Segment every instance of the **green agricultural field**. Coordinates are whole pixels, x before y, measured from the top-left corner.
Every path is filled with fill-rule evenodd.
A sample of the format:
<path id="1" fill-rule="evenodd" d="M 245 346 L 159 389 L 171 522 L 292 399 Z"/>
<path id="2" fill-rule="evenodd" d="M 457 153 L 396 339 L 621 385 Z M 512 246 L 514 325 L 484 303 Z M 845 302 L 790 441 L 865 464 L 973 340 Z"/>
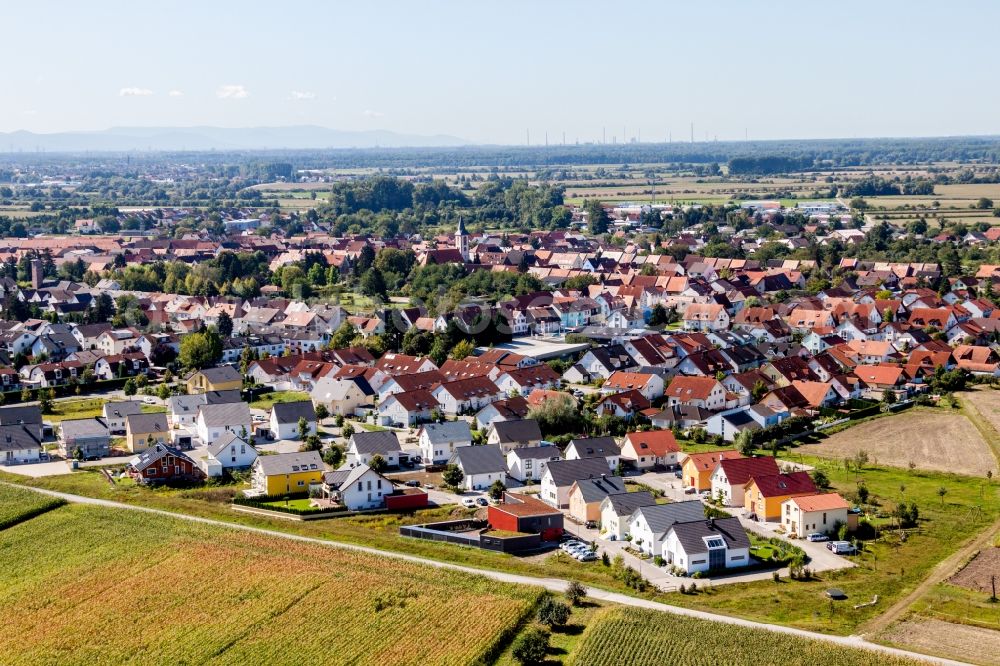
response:
<path id="1" fill-rule="evenodd" d="M 0 572 L 0 613 L 5 619 L 5 630 L 0 638 L 0 663 L 12 666 L 47 663 L 247 664 L 251 663 L 466 664 L 482 661 L 501 650 L 506 639 L 533 608 L 540 590 L 390 559 L 128 511 L 75 505 L 58 509 L 0 532 L 0 545 L 5 565 Z"/>
<path id="2" fill-rule="evenodd" d="M 0 530 L 4 529 L 58 507 L 65 503 L 61 500 L 32 491 L 8 485 L 0 485 Z"/>
<path id="3" fill-rule="evenodd" d="M 922 662 L 857 648 L 838 647 L 819 641 L 647 610 L 619 608 L 610 608 L 602 611 L 587 625 L 577 648 L 565 662 L 577 666 L 611 666 L 622 664 L 633 666 L 657 666 L 670 663 L 685 664 L 726 664 L 730 666 L 759 666 L 763 664 L 782 664 L 788 666 L 820 663 L 830 666 L 894 666 L 915 665 Z"/>

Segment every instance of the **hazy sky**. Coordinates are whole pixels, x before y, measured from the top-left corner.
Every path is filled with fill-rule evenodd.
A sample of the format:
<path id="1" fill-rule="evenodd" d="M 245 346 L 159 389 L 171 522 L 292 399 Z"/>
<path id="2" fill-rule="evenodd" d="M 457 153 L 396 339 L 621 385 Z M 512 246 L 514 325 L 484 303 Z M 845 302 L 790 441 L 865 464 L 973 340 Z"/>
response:
<path id="1" fill-rule="evenodd" d="M 4 28 L 0 44 L 0 131 L 27 130 L 46 132 L 128 126 L 229 126 L 316 124 L 339 129 L 384 129 L 421 134 L 449 133 L 476 142 L 523 143 L 529 128 L 532 143 L 550 142 L 599 140 L 605 126 L 608 140 L 641 134 L 642 140 L 688 139 L 692 120 L 697 139 L 780 138 L 1000 134 L 1000 40 L 996 39 L 1000 2 L 751 0 L 568 2 L 547 1 L 261 2 L 254 0 L 144 1 L 7 0 L 0 15 Z"/>

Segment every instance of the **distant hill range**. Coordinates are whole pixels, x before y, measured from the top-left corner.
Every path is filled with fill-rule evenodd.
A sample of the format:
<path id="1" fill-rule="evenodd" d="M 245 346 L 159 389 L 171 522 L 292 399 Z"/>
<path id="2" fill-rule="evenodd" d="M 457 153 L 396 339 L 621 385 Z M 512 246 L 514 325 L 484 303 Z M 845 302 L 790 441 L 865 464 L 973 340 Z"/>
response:
<path id="1" fill-rule="evenodd" d="M 296 150 L 389 147 L 450 147 L 468 145 L 467 141 L 449 135 L 412 135 L 383 130 L 357 131 L 346 131 L 314 126 L 230 128 L 196 126 L 192 127 L 118 127 L 96 131 L 81 131 L 43 134 L 24 131 L 0 133 L 0 152 L 19 151 L 73 152 L 92 151 L 173 151 L 292 149 Z"/>

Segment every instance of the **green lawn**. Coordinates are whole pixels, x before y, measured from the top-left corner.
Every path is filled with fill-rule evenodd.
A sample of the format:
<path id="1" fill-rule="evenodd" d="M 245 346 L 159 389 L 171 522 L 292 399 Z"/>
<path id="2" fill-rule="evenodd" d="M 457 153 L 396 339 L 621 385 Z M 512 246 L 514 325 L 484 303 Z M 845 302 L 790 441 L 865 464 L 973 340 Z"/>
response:
<path id="1" fill-rule="evenodd" d="M 83 419 L 101 416 L 103 407 L 107 400 L 103 398 L 79 398 L 70 400 L 54 401 L 52 411 L 43 415 L 43 420 L 53 422 L 59 422 L 63 420 Z"/>
<path id="2" fill-rule="evenodd" d="M 291 499 L 287 501 L 279 500 L 263 503 L 265 507 L 269 506 L 296 509 L 303 511 L 307 511 L 313 509 L 310 499 L 306 498 L 302 499 Z"/>
<path id="3" fill-rule="evenodd" d="M 267 411 L 276 403 L 294 402 L 306 400 L 310 400 L 309 394 L 302 391 L 276 391 L 262 395 L 259 399 L 250 403 L 250 407 Z"/>

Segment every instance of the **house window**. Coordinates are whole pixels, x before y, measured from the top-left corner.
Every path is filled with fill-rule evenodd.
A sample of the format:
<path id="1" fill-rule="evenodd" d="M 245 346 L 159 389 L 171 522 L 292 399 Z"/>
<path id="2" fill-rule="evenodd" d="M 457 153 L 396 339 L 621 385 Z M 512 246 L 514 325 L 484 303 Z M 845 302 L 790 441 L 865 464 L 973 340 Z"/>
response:
<path id="1" fill-rule="evenodd" d="M 302 486 L 304 485 L 304 481 L 303 480 L 299 480 L 298 482 L 297 480 L 297 485 L 301 487 Z"/>

